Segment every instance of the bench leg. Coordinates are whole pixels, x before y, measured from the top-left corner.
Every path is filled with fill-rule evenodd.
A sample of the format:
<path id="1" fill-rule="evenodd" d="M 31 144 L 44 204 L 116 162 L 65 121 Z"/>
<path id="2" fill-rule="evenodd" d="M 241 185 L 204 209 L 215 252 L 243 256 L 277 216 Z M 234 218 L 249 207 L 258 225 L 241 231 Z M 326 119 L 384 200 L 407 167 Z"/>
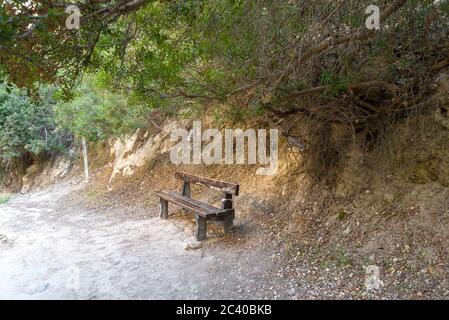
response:
<path id="1" fill-rule="evenodd" d="M 161 198 L 160 201 L 160 218 L 165 219 L 169 218 L 168 217 L 168 201 Z"/>
<path id="2" fill-rule="evenodd" d="M 232 214 L 228 214 L 230 215 L 226 215 L 223 221 L 224 232 L 227 233 L 229 232 L 233 225 L 233 220 L 234 218 Z"/>
<path id="3" fill-rule="evenodd" d="M 196 221 L 197 225 L 195 233 L 196 240 L 199 241 L 206 239 L 207 231 L 207 219 L 199 215 L 196 215 Z"/>

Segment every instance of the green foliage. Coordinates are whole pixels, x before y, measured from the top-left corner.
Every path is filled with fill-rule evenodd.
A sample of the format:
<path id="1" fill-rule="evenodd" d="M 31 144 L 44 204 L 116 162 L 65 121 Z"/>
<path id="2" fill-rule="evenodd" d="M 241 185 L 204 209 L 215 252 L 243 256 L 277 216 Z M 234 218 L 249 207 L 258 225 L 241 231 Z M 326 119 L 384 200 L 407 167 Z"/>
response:
<path id="1" fill-rule="evenodd" d="M 343 268 L 351 265 L 351 260 L 349 255 L 344 249 L 340 249 L 339 251 L 338 249 L 336 256 L 337 262 L 337 266 L 341 268 Z"/>
<path id="2" fill-rule="evenodd" d="M 147 110 L 142 105 L 129 105 L 123 94 L 117 93 L 113 93 L 106 89 L 103 82 L 106 76 L 103 72 L 96 77 L 88 77 L 84 83 L 74 92 L 74 97 L 68 101 L 58 103 L 55 109 L 55 114 L 57 125 L 78 137 L 84 137 L 91 141 L 95 141 L 105 139 L 111 136 L 127 133 L 138 128 L 146 125 L 146 118 Z"/>
<path id="3" fill-rule="evenodd" d="M 216 120 L 240 120 L 269 111 L 300 111 L 324 122 L 339 119 L 354 119 L 357 125 L 372 117 L 359 102 L 350 103 L 351 95 L 344 94 L 352 83 L 379 81 L 402 86 L 404 91 L 414 95 L 418 86 L 421 92 L 428 92 L 430 88 L 421 88 L 434 75 L 429 67 L 441 57 L 432 48 L 446 37 L 449 5 L 447 1 L 436 6 L 433 0 L 409 0 L 399 5 L 392 15 L 382 20 L 382 31 L 358 38 L 367 32 L 365 25 L 367 3 L 362 1 L 294 0 L 289 1 L 269 0 L 254 1 L 228 0 L 116 1 L 71 1 L 82 9 L 84 19 L 80 30 L 67 30 L 61 27 L 66 16 L 60 6 L 34 1 L 30 14 L 11 6 L 0 9 L 0 69 L 14 81 L 25 85 L 34 84 L 36 79 L 53 82 L 62 78 L 64 83 L 77 84 L 83 70 L 92 75 L 78 89 L 63 97 L 72 99 L 56 104 L 57 125 L 76 135 L 98 140 L 146 126 L 151 113 L 156 109 L 165 114 L 201 115 L 197 102 L 214 102 Z M 319 86 L 328 86 L 326 91 L 318 90 L 306 97 L 291 98 L 292 93 Z M 387 104 L 388 92 L 370 91 L 379 104 Z M 37 20 L 35 32 L 27 35 L 32 14 L 43 15 Z M 383 13 L 396 1 L 380 0 L 376 3 Z M 312 108 L 333 102 L 334 108 Z M 447 50 L 442 43 L 441 60 Z M 43 146 L 33 142 L 36 151 Z M 364 97 L 364 92 L 357 92 L 357 98 Z M 411 95 L 403 98 L 412 101 Z"/>
<path id="4" fill-rule="evenodd" d="M 123 94 L 113 93 L 106 89 L 105 79 L 108 74 L 100 73 L 96 76 L 89 76 L 68 101 L 64 100 L 62 92 L 54 87 L 46 86 L 41 87 L 36 96 L 31 97 L 24 91 L 14 86 L 0 85 L 0 160 L 8 160 L 30 154 L 36 156 L 43 153 L 64 153 L 73 142 L 73 137 L 85 137 L 90 140 L 94 141 L 129 132 L 146 125 L 148 112 L 145 106 L 136 104 L 130 107 Z"/>
<path id="5" fill-rule="evenodd" d="M 327 95 L 331 97 L 339 95 L 342 92 L 347 91 L 348 88 L 350 83 L 350 79 L 347 77 L 339 75 L 333 74 L 330 72 L 326 70 L 327 71 L 323 71 L 320 77 L 320 81 L 321 85 L 325 85 L 330 87 L 329 88 L 326 93 Z"/>
<path id="6" fill-rule="evenodd" d="M 326 71 L 353 79 L 368 73 L 361 67 L 360 60 L 371 55 L 371 47 L 365 43 L 360 48 L 357 41 L 332 48 L 321 54 L 308 56 L 312 69 L 299 64 L 300 56 L 333 34 L 340 35 L 364 31 L 365 11 L 367 4 L 362 1 L 295 0 L 289 1 L 268 0 L 258 1 L 229 0 L 147 1 L 142 5 L 121 11 L 122 1 L 101 2 L 70 1 L 79 6 L 86 17 L 80 30 L 71 32 L 60 27 L 66 16 L 60 6 L 30 0 L 36 13 L 47 13 L 37 22 L 34 37 L 23 37 L 24 30 L 30 23 L 29 15 L 11 5 L 0 10 L 0 28 L 1 32 L 0 65 L 18 82 L 30 83 L 38 76 L 41 80 L 54 82 L 57 78 L 63 78 L 65 83 L 75 84 L 86 67 L 93 73 L 99 71 L 99 83 L 104 86 L 128 90 L 135 105 L 144 105 L 148 108 L 175 109 L 188 100 L 207 97 L 224 100 L 235 91 L 255 81 L 260 81 L 264 93 L 255 98 L 263 99 L 269 93 L 274 98 L 291 93 L 299 82 L 307 88 L 320 82 L 320 72 Z M 373 38 L 384 39 L 382 47 L 391 52 L 394 46 L 386 44 L 400 38 L 405 49 L 407 39 L 416 44 L 426 35 L 425 24 L 435 7 L 432 0 L 408 0 L 395 19 L 394 23 Z M 436 33 L 447 28 L 447 2 L 438 5 L 440 16 L 435 28 Z M 336 94 L 348 87 L 344 80 L 333 87 L 332 94 Z M 383 10 L 392 2 L 388 0 L 379 0 L 376 4 Z M 30 54 L 27 60 L 15 51 L 16 47 Z M 104 21 L 107 12 L 118 13 L 113 19 Z M 334 51 L 348 51 L 348 61 L 340 53 Z M 16 14 L 10 18 L 10 11 Z"/>
<path id="7" fill-rule="evenodd" d="M 54 120 L 53 107 L 55 103 L 53 99 L 53 94 L 54 90 L 48 87 L 40 89 L 38 97 L 34 101 L 22 90 L 4 85 L 0 85 L 0 158 L 7 160 L 16 157 L 20 157 L 28 153 L 37 155 L 43 152 L 58 152 L 64 149 L 70 141 L 70 136 L 57 127 Z"/>

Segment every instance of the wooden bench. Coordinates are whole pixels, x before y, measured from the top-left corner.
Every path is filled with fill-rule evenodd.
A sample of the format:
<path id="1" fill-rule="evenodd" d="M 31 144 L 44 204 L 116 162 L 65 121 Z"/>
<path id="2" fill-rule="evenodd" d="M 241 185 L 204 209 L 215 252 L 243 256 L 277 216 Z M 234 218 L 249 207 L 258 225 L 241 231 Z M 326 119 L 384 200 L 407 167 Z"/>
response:
<path id="1" fill-rule="evenodd" d="M 183 181 L 181 193 L 170 191 L 160 191 L 153 193 L 160 198 L 160 217 L 164 219 L 168 219 L 168 202 L 171 202 L 195 214 L 197 226 L 195 233 L 196 239 L 199 241 L 206 239 L 207 229 L 207 221 L 222 221 L 225 233 L 232 227 L 235 214 L 233 206 L 233 196 L 237 196 L 239 192 L 239 185 L 223 181 L 197 176 L 191 174 L 180 172 L 175 172 L 175 178 Z M 214 206 L 191 198 L 191 184 L 195 184 L 211 188 L 222 192 L 222 203 L 220 209 Z"/>

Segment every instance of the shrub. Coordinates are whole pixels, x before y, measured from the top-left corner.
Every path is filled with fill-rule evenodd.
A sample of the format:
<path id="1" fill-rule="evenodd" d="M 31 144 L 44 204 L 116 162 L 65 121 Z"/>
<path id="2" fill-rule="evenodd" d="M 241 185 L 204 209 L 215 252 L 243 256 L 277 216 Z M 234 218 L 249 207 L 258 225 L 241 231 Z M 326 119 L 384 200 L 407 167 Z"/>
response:
<path id="1" fill-rule="evenodd" d="M 34 102 L 24 91 L 14 87 L 10 88 L 2 84 L 0 87 L 0 160 L 8 161 L 14 158 L 20 158 L 29 153 L 35 156 L 47 152 L 60 152 L 66 148 L 71 142 L 71 136 L 56 126 L 53 110 L 55 102 L 53 98 L 53 90 L 49 87 L 41 88 Z"/>

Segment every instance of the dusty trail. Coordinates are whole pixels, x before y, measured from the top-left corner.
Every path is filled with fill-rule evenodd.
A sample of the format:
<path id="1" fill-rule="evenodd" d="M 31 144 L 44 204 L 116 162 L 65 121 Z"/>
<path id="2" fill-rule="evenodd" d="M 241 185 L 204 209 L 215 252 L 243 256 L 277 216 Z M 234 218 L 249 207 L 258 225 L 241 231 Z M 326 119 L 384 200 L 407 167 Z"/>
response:
<path id="1" fill-rule="evenodd" d="M 66 200 L 81 186 L 66 182 L 41 191 L 14 197 L 8 204 L 0 206 L 0 298 L 5 299 L 187 299 L 289 298 L 295 295 L 295 288 L 283 290 L 286 285 L 283 280 L 276 277 L 279 267 L 272 261 L 270 249 L 253 247 L 219 247 L 207 244 L 198 250 L 188 251 L 184 249 L 185 242 L 191 239 L 172 220 L 164 221 L 157 218 L 137 219 L 126 219 L 126 210 L 121 214 L 109 215 L 105 212 L 90 211 L 73 201 Z"/>

